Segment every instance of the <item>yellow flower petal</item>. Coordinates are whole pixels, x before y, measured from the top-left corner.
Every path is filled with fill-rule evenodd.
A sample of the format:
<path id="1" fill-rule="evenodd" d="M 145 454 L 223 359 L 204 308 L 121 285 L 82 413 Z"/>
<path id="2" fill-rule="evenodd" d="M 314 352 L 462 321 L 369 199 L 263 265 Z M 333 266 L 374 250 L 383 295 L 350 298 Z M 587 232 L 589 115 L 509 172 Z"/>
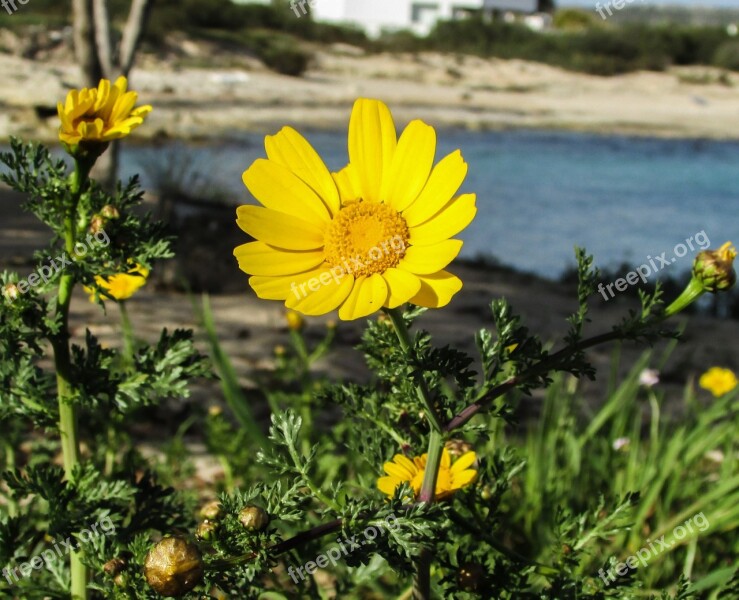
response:
<path id="1" fill-rule="evenodd" d="M 323 247 L 324 232 L 322 228 L 304 219 L 266 208 L 248 205 L 244 205 L 237 208 L 237 224 L 244 231 L 256 239 L 273 246 L 290 250 L 314 250 Z"/>
<path id="2" fill-rule="evenodd" d="M 400 465 L 395 462 L 386 462 L 383 466 L 384 471 L 389 475 L 394 477 L 400 480 L 406 481 L 410 481 L 415 474 L 408 471 L 408 469 Z"/>
<path id="3" fill-rule="evenodd" d="M 343 320 L 352 320 L 365 317 L 382 308 L 387 298 L 388 290 L 387 285 L 380 274 L 376 273 L 368 277 L 362 277 L 356 280 L 353 289 L 344 303 L 339 310 L 339 318 Z"/>
<path id="4" fill-rule="evenodd" d="M 273 136 L 267 136 L 265 140 L 265 149 L 269 159 L 287 168 L 314 190 L 326 205 L 332 215 L 336 214 L 340 208 L 339 194 L 335 183 L 328 169 L 322 160 L 307 140 L 291 127 L 284 127 L 280 132 Z"/>
<path id="5" fill-rule="evenodd" d="M 397 487 L 401 482 L 392 477 L 380 477 L 377 483 L 378 489 L 385 494 L 390 497 L 394 496 L 394 492 Z"/>
<path id="6" fill-rule="evenodd" d="M 417 295 L 411 298 L 410 302 L 419 306 L 430 308 L 439 308 L 447 305 L 455 294 L 461 290 L 462 286 L 462 281 L 457 277 L 446 271 L 441 271 L 433 275 L 419 276 L 421 283 L 421 287 Z"/>
<path id="7" fill-rule="evenodd" d="M 362 200 L 373 202 L 381 202 L 380 192 L 383 178 L 388 169 L 397 145 L 397 137 L 394 123 L 389 108 L 378 100 L 360 99 L 355 102 L 350 121 L 348 143 L 350 163 L 357 169 Z"/>
<path id="8" fill-rule="evenodd" d="M 417 474 L 418 470 L 414 462 L 409 459 L 405 456 L 401 454 L 397 454 L 393 457 L 393 461 L 397 463 L 407 470 L 412 476 L 416 476 L 414 475 Z"/>
<path id="9" fill-rule="evenodd" d="M 468 167 L 463 158 L 461 152 L 457 150 L 440 161 L 433 170 L 423 190 L 415 201 L 402 213 L 410 228 L 421 224 L 430 219 L 438 212 L 453 198 L 460 188 L 467 174 Z"/>
<path id="10" fill-rule="evenodd" d="M 287 167 L 271 160 L 258 159 L 243 174 L 243 182 L 252 194 L 261 204 L 267 208 L 285 213 L 305 220 L 319 227 L 329 224 L 331 216 L 326 206 L 312 188 L 296 175 Z"/>
<path id="11" fill-rule="evenodd" d="M 440 463 L 440 468 L 446 470 L 450 469 L 451 463 L 451 456 L 447 449 L 443 447 Z"/>
<path id="12" fill-rule="evenodd" d="M 410 246 L 406 251 L 405 255 L 398 264 L 398 268 L 419 275 L 426 275 L 435 273 L 443 269 L 456 258 L 462 247 L 463 243 L 461 240 L 451 239 L 429 246 Z"/>
<path id="13" fill-rule="evenodd" d="M 234 251 L 234 255 L 237 259 L 241 270 L 251 275 L 277 276 L 301 273 L 315 268 L 323 262 L 323 251 L 286 251 L 268 245 L 260 241 L 256 241 L 239 246 Z"/>
<path id="14" fill-rule="evenodd" d="M 419 278 L 411 273 L 395 268 L 391 268 L 384 271 L 382 275 L 387 284 L 389 293 L 385 306 L 388 308 L 395 308 L 407 302 L 419 292 L 421 286 L 421 282 Z"/>
<path id="15" fill-rule="evenodd" d="M 475 204 L 476 198 L 475 194 L 465 194 L 451 201 L 438 213 L 430 220 L 418 226 L 410 228 L 410 241 L 412 245 L 430 246 L 452 237 L 465 228 L 472 220 L 477 212 Z"/>
<path id="16" fill-rule="evenodd" d="M 380 196 L 384 202 L 400 212 L 411 205 L 419 195 L 428 181 L 434 161 L 436 145 L 436 134 L 433 128 L 419 120 L 410 123 L 401 136 L 389 168 L 384 174 Z"/>
<path id="17" fill-rule="evenodd" d="M 295 275 L 277 276 L 253 276 L 249 278 L 249 283 L 256 293 L 259 298 L 271 300 L 287 300 L 291 295 L 295 295 L 295 289 L 300 290 L 300 285 L 321 274 L 326 269 L 322 268 L 316 269 Z"/>
<path id="18" fill-rule="evenodd" d="M 458 458 L 451 467 L 451 473 L 459 473 L 463 471 L 472 465 L 473 465 L 477 458 L 475 451 L 468 451 Z"/>
<path id="19" fill-rule="evenodd" d="M 352 165 L 348 165 L 337 173 L 332 174 L 335 182 L 343 204 L 345 204 L 356 201 L 361 198 L 361 186 L 356 169 Z"/>
<path id="20" fill-rule="evenodd" d="M 354 277 L 350 275 L 345 275 L 337 280 L 333 278 L 330 270 L 324 268 L 320 274 L 307 281 L 302 281 L 295 289 L 291 289 L 291 294 L 286 301 L 286 306 L 291 309 L 310 316 L 316 316 L 328 313 L 336 309 L 346 300 L 354 285 Z M 311 289 L 311 285 L 317 289 Z"/>
<path id="21" fill-rule="evenodd" d="M 460 489 L 470 484 L 476 479 L 477 475 L 477 471 L 473 470 L 466 470 L 459 473 L 455 473 L 453 477 L 452 489 Z"/>

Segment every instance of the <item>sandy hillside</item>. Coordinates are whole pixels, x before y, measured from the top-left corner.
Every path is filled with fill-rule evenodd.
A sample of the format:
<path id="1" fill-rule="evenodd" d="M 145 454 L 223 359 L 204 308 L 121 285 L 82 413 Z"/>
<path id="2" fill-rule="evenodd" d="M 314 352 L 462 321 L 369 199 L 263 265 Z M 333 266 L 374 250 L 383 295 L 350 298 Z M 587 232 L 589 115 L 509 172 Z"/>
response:
<path id="1" fill-rule="evenodd" d="M 535 63 L 425 53 L 414 55 L 366 55 L 355 48 L 340 46 L 317 50 L 313 68 L 302 78 L 285 77 L 268 71 L 257 61 L 246 56 L 222 56 L 214 49 L 194 42 L 182 43 L 180 51 L 187 56 L 165 60 L 143 55 L 132 75 L 133 85 L 140 91 L 142 100 L 155 106 L 147 127 L 136 135 L 182 138 L 217 138 L 238 131 L 268 130 L 289 122 L 304 127 L 345 128 L 352 101 L 359 96 L 379 97 L 388 102 L 401 122 L 420 117 L 439 126 L 459 126 L 471 129 L 516 127 L 551 128 L 646 135 L 739 139 L 739 74 L 726 75 L 722 84 L 717 70 L 696 67 L 673 69 L 664 73 L 642 72 L 607 78 L 573 73 Z M 78 85 L 78 72 L 67 56 L 51 53 L 41 62 L 0 53 L 3 85 L 0 89 L 0 139 L 12 134 L 54 139 L 56 102 L 71 87 Z M 187 67 L 195 63 L 209 68 Z"/>

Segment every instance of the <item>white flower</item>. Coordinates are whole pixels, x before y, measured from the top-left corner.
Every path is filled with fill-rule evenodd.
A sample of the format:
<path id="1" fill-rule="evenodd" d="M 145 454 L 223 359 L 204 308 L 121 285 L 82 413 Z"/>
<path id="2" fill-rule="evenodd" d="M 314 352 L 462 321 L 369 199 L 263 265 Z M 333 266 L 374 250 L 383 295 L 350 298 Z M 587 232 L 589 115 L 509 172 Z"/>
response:
<path id="1" fill-rule="evenodd" d="M 650 388 L 659 383 L 659 371 L 652 369 L 644 369 L 639 376 L 639 384 L 646 387 Z"/>

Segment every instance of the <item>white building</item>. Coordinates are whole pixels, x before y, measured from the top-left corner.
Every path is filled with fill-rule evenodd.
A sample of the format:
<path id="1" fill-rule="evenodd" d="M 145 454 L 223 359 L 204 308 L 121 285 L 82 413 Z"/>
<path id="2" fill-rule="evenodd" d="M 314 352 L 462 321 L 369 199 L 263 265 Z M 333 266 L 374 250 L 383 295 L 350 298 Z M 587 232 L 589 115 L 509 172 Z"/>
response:
<path id="1" fill-rule="evenodd" d="M 439 19 L 447 20 L 461 18 L 483 9 L 486 0 L 309 0 L 313 17 L 318 20 L 340 23 L 349 23 L 359 26 L 372 36 L 377 36 L 383 31 L 408 29 L 419 35 L 427 35 Z M 514 2 L 521 0 L 508 0 Z"/>

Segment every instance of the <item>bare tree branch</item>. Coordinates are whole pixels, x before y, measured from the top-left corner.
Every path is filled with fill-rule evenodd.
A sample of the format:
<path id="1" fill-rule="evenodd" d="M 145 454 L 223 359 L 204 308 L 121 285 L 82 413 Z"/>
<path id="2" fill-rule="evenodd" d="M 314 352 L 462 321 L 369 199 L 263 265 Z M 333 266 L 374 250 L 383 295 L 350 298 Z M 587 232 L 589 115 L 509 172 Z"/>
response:
<path id="1" fill-rule="evenodd" d="M 135 54 L 146 24 L 153 1 L 151 0 L 133 0 L 126 25 L 124 29 L 119 54 L 119 58 L 118 62 L 121 73 L 127 76 L 133 65 Z"/>
<path id="2" fill-rule="evenodd" d="M 92 0 L 73 0 L 74 44 L 75 57 L 82 71 L 83 77 L 87 86 L 96 87 L 102 76 L 102 70 L 95 43 Z"/>
<path id="3" fill-rule="evenodd" d="M 107 0 L 93 0 L 93 19 L 96 45 L 101 68 L 103 76 L 109 79 L 113 77 L 113 69 L 111 32 L 111 28 Z"/>

